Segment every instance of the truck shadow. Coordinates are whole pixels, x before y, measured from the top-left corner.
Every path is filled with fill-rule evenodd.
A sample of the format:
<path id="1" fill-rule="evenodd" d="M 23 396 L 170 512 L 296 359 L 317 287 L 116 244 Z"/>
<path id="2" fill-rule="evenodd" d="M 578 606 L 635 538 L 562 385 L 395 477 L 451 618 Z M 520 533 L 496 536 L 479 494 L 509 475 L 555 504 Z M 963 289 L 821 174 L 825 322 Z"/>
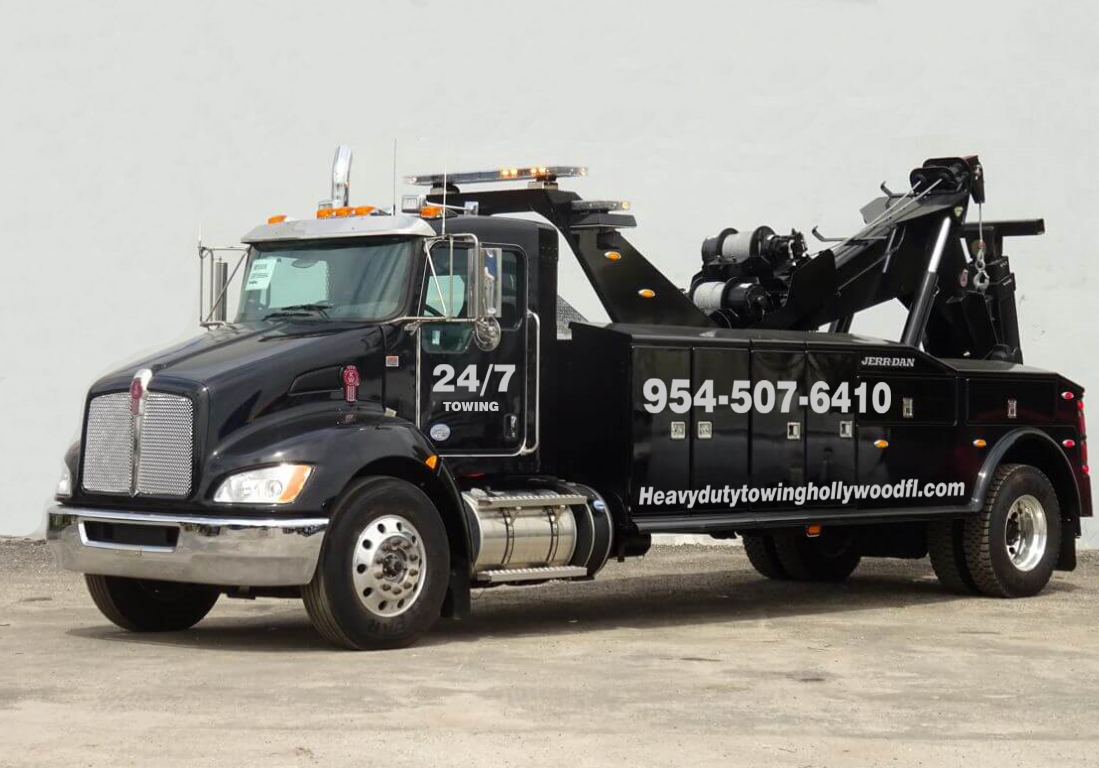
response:
<path id="1" fill-rule="evenodd" d="M 620 577 L 580 584 L 553 583 L 539 586 L 494 588 L 474 592 L 471 617 L 462 621 L 441 621 L 415 648 L 533 636 L 562 636 L 617 629 L 640 629 L 690 625 L 727 624 L 731 630 L 742 623 L 850 613 L 879 609 L 902 609 L 968 600 L 979 606 L 982 598 L 959 597 L 944 590 L 936 581 L 920 573 L 868 570 L 841 584 L 770 582 L 747 571 L 658 574 Z M 187 632 L 135 635 L 106 624 L 70 630 L 68 634 L 84 639 L 218 651 L 270 652 L 333 650 L 312 628 L 299 602 L 270 600 L 247 605 L 225 601 L 206 620 Z M 1075 585 L 1055 579 L 1044 593 L 1046 599 L 1078 589 Z M 225 606 L 235 607 L 237 616 L 224 616 Z M 926 613 L 915 613 L 911 621 L 927 621 Z"/>

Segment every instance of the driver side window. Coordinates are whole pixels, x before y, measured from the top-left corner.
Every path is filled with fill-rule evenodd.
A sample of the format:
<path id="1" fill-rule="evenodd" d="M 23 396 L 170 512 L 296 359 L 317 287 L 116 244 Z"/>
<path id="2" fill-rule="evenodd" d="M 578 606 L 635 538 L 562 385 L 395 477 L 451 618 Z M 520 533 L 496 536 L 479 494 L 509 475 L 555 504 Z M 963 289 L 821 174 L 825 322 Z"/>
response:
<path id="1" fill-rule="evenodd" d="M 456 247 L 452 249 L 446 243 L 437 245 L 433 248 L 431 258 L 433 271 L 429 270 L 425 300 L 425 314 L 430 316 L 451 317 L 467 317 L 467 290 L 469 249 Z"/>
<path id="2" fill-rule="evenodd" d="M 447 243 L 440 243 L 433 248 L 427 276 L 423 315 L 430 317 L 442 317 L 461 318 L 468 317 L 468 261 L 471 250 L 467 247 L 452 247 Z M 423 349 L 431 352 L 460 353 L 467 349 L 472 338 L 472 326 L 467 323 L 436 323 L 426 322 L 422 325 L 421 335 Z"/>

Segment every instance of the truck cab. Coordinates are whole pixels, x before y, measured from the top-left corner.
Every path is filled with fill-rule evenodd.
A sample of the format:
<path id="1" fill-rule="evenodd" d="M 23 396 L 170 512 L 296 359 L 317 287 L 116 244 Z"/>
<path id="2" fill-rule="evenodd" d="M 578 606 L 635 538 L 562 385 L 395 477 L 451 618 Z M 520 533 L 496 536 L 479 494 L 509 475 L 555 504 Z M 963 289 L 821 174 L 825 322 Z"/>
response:
<path id="1" fill-rule="evenodd" d="M 341 147 L 333 164 L 332 194 L 310 219 L 271 218 L 228 250 L 201 245 L 204 335 L 102 377 L 89 389 L 80 441 L 69 449 L 47 536 L 60 566 L 85 573 L 92 597 L 109 620 L 136 631 L 183 629 L 202 619 L 221 595 L 301 597 L 320 634 L 347 648 L 386 648 L 412 643 L 440 616 L 464 616 L 472 588 L 593 578 L 611 558 L 644 554 L 654 533 L 697 533 L 742 540 L 753 563 L 766 577 L 811 580 L 847 578 L 863 556 L 928 557 L 945 585 L 955 591 L 1016 596 L 1040 591 L 1055 568 L 1072 568 L 1080 518 L 1091 514 L 1082 388 L 1064 376 L 1023 366 L 1003 239 L 1020 229 L 1001 224 L 973 260 L 965 252 L 967 202 L 983 197 L 983 172 L 976 160 L 932 160 L 913 173 L 912 191 L 866 207 L 867 229 L 810 257 L 801 234 L 727 230 L 703 243 L 702 268 L 687 292 L 671 284 L 620 232 L 636 223 L 623 202 L 586 200 L 559 188 L 559 179 L 587 174 L 583 167 L 551 166 L 408 178 L 429 190 L 387 210 L 349 204 L 350 153 Z M 558 296 L 559 241 L 579 260 L 612 322 L 588 324 Z M 891 341 L 848 333 L 852 313 L 892 297 L 911 307 L 901 339 Z M 487 183 L 504 188 L 464 193 L 459 186 Z M 233 284 L 238 297 L 231 321 L 227 309 Z"/>

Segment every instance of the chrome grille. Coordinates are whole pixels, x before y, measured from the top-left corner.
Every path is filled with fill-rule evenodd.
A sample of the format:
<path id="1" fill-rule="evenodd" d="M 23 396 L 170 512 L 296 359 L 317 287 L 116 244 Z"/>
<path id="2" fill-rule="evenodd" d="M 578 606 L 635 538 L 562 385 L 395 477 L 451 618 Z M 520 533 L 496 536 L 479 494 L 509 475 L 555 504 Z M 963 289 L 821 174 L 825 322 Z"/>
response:
<path id="1" fill-rule="evenodd" d="M 113 493 L 130 493 L 132 484 L 133 452 L 133 422 L 130 411 L 130 397 L 127 392 L 100 396 L 92 400 L 89 408 L 84 455 L 83 486 L 87 491 Z"/>
<path id="2" fill-rule="evenodd" d="M 143 495 L 166 496 L 186 496 L 191 489 L 193 450 L 193 405 L 191 400 L 182 397 L 149 391 L 145 399 L 139 447 L 137 492 Z"/>
<path id="3" fill-rule="evenodd" d="M 193 402 L 187 398 L 158 392 L 148 392 L 144 399 L 139 441 L 135 441 L 135 421 L 130 414 L 130 396 L 128 392 L 104 395 L 94 398 L 89 407 L 84 453 L 83 487 L 90 492 L 135 494 L 151 496 L 185 496 L 190 492 L 192 481 L 194 426 Z M 136 484 L 133 476 L 135 463 L 137 467 Z"/>

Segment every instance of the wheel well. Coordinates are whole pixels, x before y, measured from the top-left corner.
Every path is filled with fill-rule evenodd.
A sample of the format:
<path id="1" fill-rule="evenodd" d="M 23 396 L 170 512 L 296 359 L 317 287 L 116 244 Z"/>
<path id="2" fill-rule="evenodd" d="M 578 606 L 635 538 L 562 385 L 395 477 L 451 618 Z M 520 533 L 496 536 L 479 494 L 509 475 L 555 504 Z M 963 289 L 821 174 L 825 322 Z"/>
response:
<path id="1" fill-rule="evenodd" d="M 464 568 L 468 566 L 469 556 L 466 531 L 461 518 L 462 511 L 457 508 L 444 482 L 436 474 L 420 463 L 412 459 L 399 457 L 387 457 L 370 463 L 359 470 L 348 482 L 368 476 L 388 476 L 404 480 L 420 488 L 429 498 L 439 512 L 445 527 L 451 552 L 452 568 Z"/>
<path id="2" fill-rule="evenodd" d="M 1078 525 L 1080 513 L 1080 500 L 1074 477 L 1065 457 L 1052 442 L 1034 437 L 1022 437 L 1007 450 L 1001 459 L 1001 464 L 1012 463 L 1026 464 L 1035 467 L 1047 475 L 1057 494 L 1063 520 Z"/>

